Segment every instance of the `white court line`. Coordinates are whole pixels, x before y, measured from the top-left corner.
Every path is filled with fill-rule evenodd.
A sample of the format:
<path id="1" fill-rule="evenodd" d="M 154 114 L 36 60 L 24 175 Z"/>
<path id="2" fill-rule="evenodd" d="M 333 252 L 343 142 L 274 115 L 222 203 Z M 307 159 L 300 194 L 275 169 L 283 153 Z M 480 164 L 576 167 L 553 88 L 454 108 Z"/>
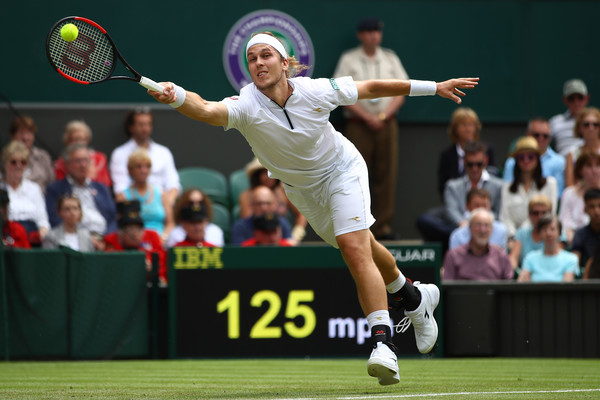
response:
<path id="1" fill-rule="evenodd" d="M 559 393 L 568 393 L 591 392 L 600 392 L 600 388 L 595 388 L 593 389 L 576 389 L 554 390 L 526 391 L 502 391 L 480 392 L 455 392 L 441 393 L 419 394 L 393 395 L 380 395 L 335 397 L 334 400 L 361 400 L 384 399 L 401 399 L 408 398 L 431 397 L 453 396 L 460 395 L 472 396 L 497 394 L 498 395 L 525 394 L 536 394 Z M 285 399 L 275 399 L 278 400 L 321 400 L 321 398 L 287 398 Z"/>

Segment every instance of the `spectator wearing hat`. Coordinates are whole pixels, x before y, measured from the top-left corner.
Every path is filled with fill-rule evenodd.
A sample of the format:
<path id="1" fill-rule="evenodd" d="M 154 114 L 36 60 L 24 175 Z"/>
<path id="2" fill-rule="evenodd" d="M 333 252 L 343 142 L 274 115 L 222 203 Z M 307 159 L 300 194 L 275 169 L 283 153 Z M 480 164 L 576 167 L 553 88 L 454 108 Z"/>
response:
<path id="1" fill-rule="evenodd" d="M 254 225 L 253 216 L 256 216 L 271 213 L 278 215 L 278 219 L 281 226 L 283 238 L 287 239 L 291 238 L 291 228 L 289 222 L 285 217 L 281 216 L 276 213 L 276 196 L 271 188 L 261 185 L 252 189 L 251 196 L 253 215 L 235 222 L 232 228 L 232 243 L 238 245 L 254 236 Z"/>
<path id="2" fill-rule="evenodd" d="M 278 216 L 273 213 L 268 213 L 252 217 L 254 229 L 253 237 L 242 242 L 241 247 L 264 246 L 294 246 L 291 242 L 283 238 L 282 237 L 282 231 Z"/>
<path id="3" fill-rule="evenodd" d="M 52 166 L 52 160 L 50 154 L 45 150 L 35 146 L 35 136 L 37 131 L 37 127 L 33 119 L 29 116 L 23 115 L 14 118 L 9 129 L 10 139 L 18 141 L 24 144 L 29 151 L 28 162 L 24 173 L 24 177 L 40 185 L 43 192 L 49 184 L 55 180 L 54 170 Z"/>
<path id="4" fill-rule="evenodd" d="M 260 185 L 268 187 L 272 189 L 276 197 L 276 208 L 274 212 L 283 217 L 287 218 L 294 225 L 292 229 L 292 238 L 297 244 L 303 239 L 306 233 L 307 220 L 288 199 L 282 184 L 279 180 L 270 178 L 267 170 L 261 163 L 256 157 L 244 167 L 250 183 L 250 188 L 241 193 L 238 200 L 239 208 L 239 218 L 246 218 L 252 216 L 253 210 L 251 196 L 252 189 Z"/>
<path id="5" fill-rule="evenodd" d="M 139 200 L 117 202 L 117 217 L 118 231 L 105 235 L 104 239 L 107 251 L 139 250 L 145 252 L 146 256 L 146 263 L 147 271 L 150 272 L 152 267 L 152 254 L 156 252 L 159 256 L 159 280 L 162 285 L 166 284 L 167 278 L 166 256 L 160 237 L 155 231 L 144 229 L 144 223 L 140 213 L 141 207 Z"/>
<path id="6" fill-rule="evenodd" d="M 205 206 L 200 203 L 183 206 L 179 211 L 179 216 L 180 224 L 186 235 L 184 240 L 176 244 L 175 247 L 215 247 L 215 245 L 205 240 L 206 232 L 206 228 L 209 222 L 207 212 Z"/>
<path id="7" fill-rule="evenodd" d="M 537 141 L 532 136 L 524 136 L 517 141 L 515 149 L 511 155 L 516 161 L 514 169 L 512 182 L 505 182 L 502 189 L 500 214 L 499 218 L 507 227 L 509 239 L 515 236 L 518 228 L 528 219 L 528 206 L 532 197 L 541 194 L 547 196 L 552 202 L 552 213 L 556 215 L 558 199 L 558 186 L 555 178 L 551 176 L 543 177 L 540 159 L 540 153 Z"/>
<path id="8" fill-rule="evenodd" d="M 52 228 L 57 226 L 62 222 L 56 208 L 60 197 L 71 193 L 77 196 L 80 202 L 82 210 L 82 220 L 79 225 L 91 232 L 101 235 L 113 232 L 117 229 L 115 204 L 111 194 L 109 188 L 101 183 L 92 180 L 89 176 L 89 169 L 92 163 L 89 149 L 84 143 L 73 143 L 66 148 L 63 153 L 67 173 L 66 177 L 49 185 L 46 191 L 46 208 Z"/>
<path id="9" fill-rule="evenodd" d="M 571 149 L 566 157 L 565 181 L 568 187 L 577 183 L 577 179 L 574 174 L 574 166 L 579 156 L 584 152 L 588 152 L 600 154 L 600 110 L 594 107 L 590 107 L 582 110 L 575 119 L 574 133 L 575 137 L 583 139 L 582 145 Z"/>
<path id="10" fill-rule="evenodd" d="M 31 248 L 28 238 L 27 232 L 23 226 L 17 222 L 8 220 L 9 197 L 7 191 L 3 189 L 0 189 L 0 210 L 2 221 L 2 239 L 4 247 L 27 248 Z"/>
<path id="11" fill-rule="evenodd" d="M 405 102 L 404 96 L 364 100 L 359 100 L 356 104 L 344 107 L 346 122 L 344 134 L 357 148 L 367 163 L 372 197 L 372 213 L 376 220 L 371 229 L 376 239 L 392 239 L 394 235 L 392 229 L 392 222 L 395 206 L 394 198 L 395 194 L 398 163 L 398 126 L 395 115 Z M 357 37 L 360 43 L 358 47 L 346 51 L 341 55 L 333 77 L 351 76 L 357 81 L 372 79 L 408 79 L 408 75 L 395 51 L 380 47 L 383 37 L 383 22 L 376 18 L 370 17 L 361 20 L 357 27 Z"/>
<path id="12" fill-rule="evenodd" d="M 169 235 L 165 244 L 166 249 L 173 247 L 178 243 L 184 241 L 186 237 L 186 233 L 181 224 L 181 209 L 190 206 L 200 206 L 204 209 L 207 216 L 207 223 L 205 227 L 204 240 L 218 247 L 223 247 L 225 244 L 224 233 L 222 228 L 211 222 L 213 218 L 213 212 L 212 203 L 209 196 L 205 195 L 201 190 L 192 188 L 185 190 L 177 200 L 174 207 L 174 216 L 176 225 Z"/>
<path id="13" fill-rule="evenodd" d="M 550 123 L 552 139 L 557 152 L 566 157 L 569 152 L 574 148 L 580 147 L 583 143 L 582 139 L 574 136 L 574 131 L 575 119 L 584 108 L 588 105 L 590 97 L 585 83 L 579 79 L 570 79 L 563 84 L 563 102 L 568 107 L 566 111 L 551 118 Z"/>
<path id="14" fill-rule="evenodd" d="M 540 158 L 543 177 L 552 176 L 556 179 L 558 187 L 558 195 L 561 196 L 565 185 L 565 168 L 566 164 L 565 157 L 557 153 L 549 146 L 551 138 L 551 134 L 550 125 L 547 119 L 541 117 L 537 117 L 529 120 L 527 128 L 526 136 L 532 137 L 537 141 L 540 154 Z M 511 182 L 514 178 L 514 171 L 515 161 L 514 157 L 509 157 L 505 163 L 503 173 L 503 178 L 505 182 Z"/>

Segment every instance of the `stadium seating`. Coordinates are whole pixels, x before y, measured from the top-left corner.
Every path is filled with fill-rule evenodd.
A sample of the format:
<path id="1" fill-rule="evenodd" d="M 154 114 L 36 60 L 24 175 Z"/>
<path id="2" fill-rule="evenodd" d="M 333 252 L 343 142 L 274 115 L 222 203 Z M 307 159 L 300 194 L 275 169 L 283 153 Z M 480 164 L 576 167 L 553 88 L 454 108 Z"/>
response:
<path id="1" fill-rule="evenodd" d="M 210 197 L 213 203 L 220 204 L 224 206 L 228 209 L 230 205 L 229 191 L 227 179 L 224 174 L 219 171 L 213 169 L 201 167 L 188 167 L 177 170 L 183 190 L 193 188 L 197 188 L 201 190 Z"/>

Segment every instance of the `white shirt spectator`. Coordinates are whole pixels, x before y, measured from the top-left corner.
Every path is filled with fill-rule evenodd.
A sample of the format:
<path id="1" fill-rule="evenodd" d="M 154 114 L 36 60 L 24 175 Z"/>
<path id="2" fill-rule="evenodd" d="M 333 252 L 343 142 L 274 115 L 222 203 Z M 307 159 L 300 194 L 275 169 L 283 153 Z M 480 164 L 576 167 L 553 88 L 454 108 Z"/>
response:
<path id="1" fill-rule="evenodd" d="M 23 178 L 19 187 L 15 190 L 9 185 L 6 186 L 10 201 L 9 206 L 9 220 L 14 221 L 33 220 L 37 225 L 38 229 L 43 228 L 50 229 L 49 219 L 46 211 L 44 195 L 40 186 L 36 183 L 25 178 Z"/>
<path id="2" fill-rule="evenodd" d="M 555 143 L 555 148 L 557 152 L 566 157 L 571 150 L 581 147 L 584 143 L 583 139 L 574 136 L 575 119 L 568 109 L 566 112 L 556 115 L 549 120 L 551 131 L 551 135 L 552 139 Z"/>
<path id="3" fill-rule="evenodd" d="M 217 225 L 209 222 L 205 230 L 205 241 L 214 245 L 218 247 L 222 247 L 225 245 L 224 236 L 223 230 Z M 178 243 L 184 241 L 186 237 L 186 233 L 184 229 L 178 224 L 170 233 L 165 243 L 164 247 L 169 248 L 174 247 Z"/>
<path id="4" fill-rule="evenodd" d="M 177 171 L 172 153 L 168 148 L 151 140 L 148 150 L 152 163 L 151 173 L 148 179 L 148 183 L 159 186 L 164 191 L 168 191 L 174 188 L 181 192 L 181 187 Z M 112 153 L 110 163 L 110 172 L 113 183 L 113 189 L 115 194 L 121 193 L 132 183 L 127 166 L 129 157 L 133 151 L 139 147 L 133 139 L 131 139 L 115 149 Z"/>

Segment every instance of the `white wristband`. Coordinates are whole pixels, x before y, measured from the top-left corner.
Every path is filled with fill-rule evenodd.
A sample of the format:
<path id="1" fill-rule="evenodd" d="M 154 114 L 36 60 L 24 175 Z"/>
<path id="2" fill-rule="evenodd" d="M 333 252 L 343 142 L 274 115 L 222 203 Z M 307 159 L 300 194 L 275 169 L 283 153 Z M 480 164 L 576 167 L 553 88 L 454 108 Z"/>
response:
<path id="1" fill-rule="evenodd" d="M 437 86 L 436 82 L 432 81 L 410 80 L 410 91 L 409 96 L 432 96 L 436 94 L 437 90 Z"/>
<path id="2" fill-rule="evenodd" d="M 186 90 L 181 87 L 173 83 L 174 87 L 176 100 L 172 103 L 169 104 L 171 107 L 176 108 L 180 107 L 185 101 L 186 97 Z"/>

